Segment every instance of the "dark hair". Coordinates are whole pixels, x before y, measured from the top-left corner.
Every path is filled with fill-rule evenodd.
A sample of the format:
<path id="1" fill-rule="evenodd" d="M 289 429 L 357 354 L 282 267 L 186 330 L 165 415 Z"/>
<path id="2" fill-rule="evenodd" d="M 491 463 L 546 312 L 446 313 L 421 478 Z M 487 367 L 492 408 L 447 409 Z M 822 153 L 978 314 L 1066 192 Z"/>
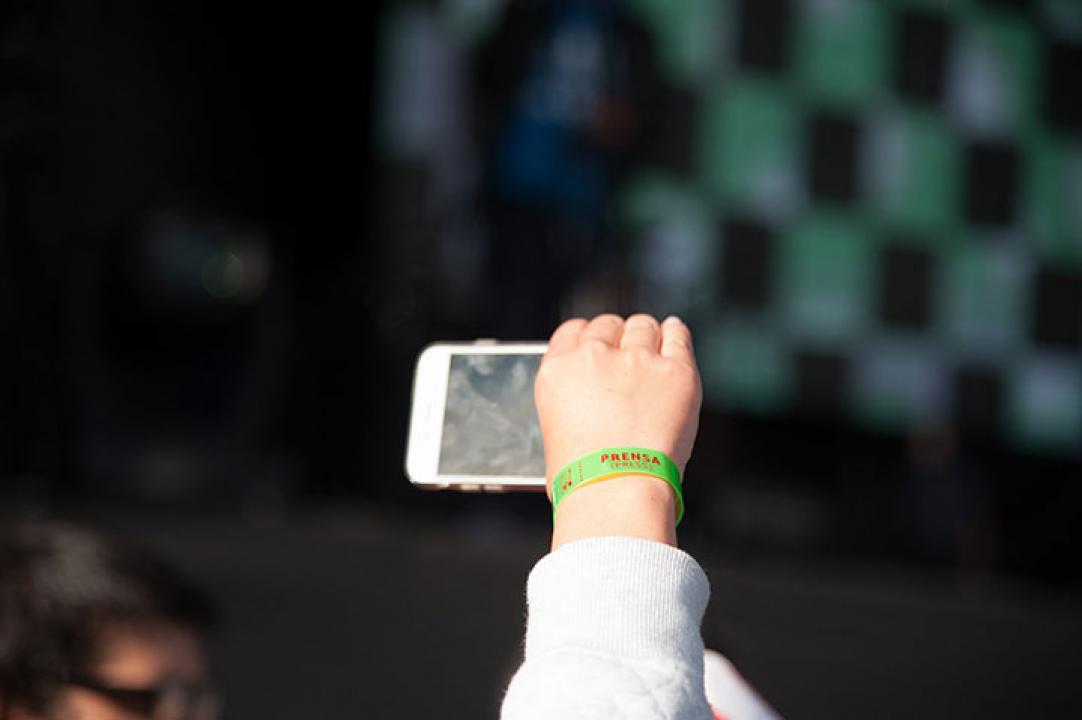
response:
<path id="1" fill-rule="evenodd" d="M 0 708 L 18 705 L 34 713 L 46 713 L 67 674 L 85 671 L 101 648 L 105 632 L 120 624 L 136 626 L 142 623 L 169 622 L 203 634 L 214 624 L 216 612 L 209 598 L 167 564 L 147 552 L 100 533 L 58 523 L 36 523 L 0 528 Z"/>

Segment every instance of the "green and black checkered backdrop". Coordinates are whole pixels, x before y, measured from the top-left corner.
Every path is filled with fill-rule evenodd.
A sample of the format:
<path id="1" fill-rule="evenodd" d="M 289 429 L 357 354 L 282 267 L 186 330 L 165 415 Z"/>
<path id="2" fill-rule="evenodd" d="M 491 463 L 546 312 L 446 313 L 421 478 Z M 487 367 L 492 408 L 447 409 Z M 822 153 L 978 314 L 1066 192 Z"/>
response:
<path id="1" fill-rule="evenodd" d="M 740 412 L 771 414 L 797 410 L 851 419 L 871 429 L 900 433 L 923 423 L 954 423 L 966 434 L 1053 456 L 1082 456 L 1082 3 L 1077 0 L 1017 1 L 929 0 L 632 0 L 658 41 L 660 59 L 675 91 L 664 153 L 624 189 L 620 214 L 633 230 L 633 258 L 645 299 L 661 312 L 679 308 L 695 323 L 708 404 Z"/>

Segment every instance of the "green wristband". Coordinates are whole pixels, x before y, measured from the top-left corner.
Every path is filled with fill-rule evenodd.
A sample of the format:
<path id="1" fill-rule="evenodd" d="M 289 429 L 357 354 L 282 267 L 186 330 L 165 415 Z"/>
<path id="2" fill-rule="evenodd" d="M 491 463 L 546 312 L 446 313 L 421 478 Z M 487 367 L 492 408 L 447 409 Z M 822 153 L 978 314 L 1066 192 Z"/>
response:
<path id="1" fill-rule="evenodd" d="M 573 491 L 583 486 L 623 476 L 642 475 L 658 478 L 668 483 L 675 493 L 676 509 L 676 525 L 681 522 L 684 512 L 684 506 L 679 469 L 669 457 L 658 451 L 636 447 L 614 447 L 601 449 L 585 455 L 571 462 L 558 472 L 554 478 L 552 487 L 553 515 L 555 519 L 556 509 L 564 498 Z"/>

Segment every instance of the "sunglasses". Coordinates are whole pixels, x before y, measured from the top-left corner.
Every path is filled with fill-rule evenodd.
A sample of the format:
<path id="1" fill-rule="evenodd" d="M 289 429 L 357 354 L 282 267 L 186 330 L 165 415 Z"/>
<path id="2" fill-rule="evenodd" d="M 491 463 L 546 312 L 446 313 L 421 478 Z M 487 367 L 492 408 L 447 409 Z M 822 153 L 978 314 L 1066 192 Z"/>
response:
<path id="1" fill-rule="evenodd" d="M 167 683 L 147 688 L 118 687 L 85 674 L 72 674 L 66 678 L 67 684 L 86 689 L 98 694 L 128 712 L 152 720 L 217 720 L 220 716 L 221 702 L 219 693 L 210 685 L 205 683 Z"/>

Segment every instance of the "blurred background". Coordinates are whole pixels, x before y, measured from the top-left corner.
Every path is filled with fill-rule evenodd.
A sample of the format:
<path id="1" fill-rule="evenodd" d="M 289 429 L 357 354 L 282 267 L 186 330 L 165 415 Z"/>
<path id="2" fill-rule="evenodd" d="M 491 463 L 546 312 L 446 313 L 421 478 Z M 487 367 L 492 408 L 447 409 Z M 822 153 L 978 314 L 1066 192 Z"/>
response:
<path id="1" fill-rule="evenodd" d="M 1074 0 L 425 0 L 297 7 L 227 1 L 12 0 L 0 18 L 0 520 L 59 517 L 124 531 L 187 569 L 219 598 L 227 619 L 213 650 L 230 717 L 493 717 L 520 655 L 525 575 L 547 548 L 548 512 L 539 496 L 470 496 L 414 491 L 402 473 L 412 362 L 432 340 L 544 339 L 562 316 L 610 311 L 682 315 L 695 331 L 706 397 L 680 538 L 713 578 L 705 633 L 787 717 L 1063 717 L 1082 713 L 1076 678 L 1082 625 L 1082 4 Z"/>

